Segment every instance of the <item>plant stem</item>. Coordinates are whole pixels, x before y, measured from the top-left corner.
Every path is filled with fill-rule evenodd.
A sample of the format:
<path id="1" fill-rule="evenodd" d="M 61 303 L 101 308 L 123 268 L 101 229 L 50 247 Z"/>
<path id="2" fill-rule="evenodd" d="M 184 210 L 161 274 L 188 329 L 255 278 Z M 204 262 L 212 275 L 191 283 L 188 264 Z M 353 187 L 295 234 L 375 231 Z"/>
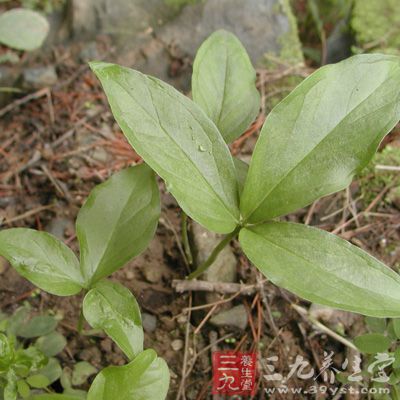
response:
<path id="1" fill-rule="evenodd" d="M 186 279 L 194 279 L 201 275 L 205 271 L 207 270 L 216 259 L 219 254 L 230 242 L 233 238 L 237 236 L 241 228 L 239 225 L 235 230 L 224 237 L 213 250 L 208 258 L 194 271 Z"/>
<path id="2" fill-rule="evenodd" d="M 83 311 L 83 307 L 81 306 L 79 318 L 77 326 L 78 333 L 81 334 L 82 334 L 83 328 L 84 318 Z"/>
<path id="3" fill-rule="evenodd" d="M 190 246 L 188 235 L 188 229 L 187 224 L 188 218 L 186 213 L 182 210 L 181 219 L 182 240 L 183 245 L 185 254 L 187 259 L 187 264 L 192 265 L 193 263 L 193 258 Z"/>

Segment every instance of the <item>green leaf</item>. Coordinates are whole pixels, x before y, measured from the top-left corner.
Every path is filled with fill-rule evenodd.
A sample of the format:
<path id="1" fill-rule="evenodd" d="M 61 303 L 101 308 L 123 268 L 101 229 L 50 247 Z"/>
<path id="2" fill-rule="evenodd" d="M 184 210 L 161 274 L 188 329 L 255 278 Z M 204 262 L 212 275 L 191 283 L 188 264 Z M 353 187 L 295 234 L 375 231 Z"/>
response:
<path id="1" fill-rule="evenodd" d="M 244 229 L 240 232 L 239 239 L 245 253 L 263 274 L 274 283 L 312 302 L 376 317 L 393 317 L 400 316 L 400 276 L 373 257 L 350 243 L 334 235 L 322 230 L 299 224 L 280 222 L 272 222 Z"/>
<path id="2" fill-rule="evenodd" d="M 165 399 L 168 390 L 170 377 L 168 367 L 163 359 L 158 358 L 154 350 L 148 349 L 139 355 L 127 365 L 118 367 L 112 366 L 104 369 L 95 378 L 89 391 L 87 400 L 108 400 L 112 399 L 125 400 L 161 400 Z"/>
<path id="3" fill-rule="evenodd" d="M 92 365 L 86 361 L 82 361 L 77 363 L 74 367 L 72 374 L 72 385 L 77 386 L 84 384 L 88 379 L 91 376 L 97 373 L 97 369 Z"/>
<path id="4" fill-rule="evenodd" d="M 387 326 L 385 318 L 366 317 L 365 320 L 367 326 L 370 332 L 375 333 L 384 333 L 386 330 L 386 326 Z"/>
<path id="5" fill-rule="evenodd" d="M 43 368 L 38 371 L 39 374 L 46 376 L 50 383 L 50 384 L 54 382 L 60 378 L 62 374 L 62 370 L 60 364 L 60 362 L 55 358 L 50 358 L 47 363 Z"/>
<path id="6" fill-rule="evenodd" d="M 231 142 L 243 133 L 258 114 L 260 106 L 260 96 L 255 86 L 256 74 L 246 51 L 236 36 L 229 32 L 220 30 L 213 33 L 200 47 L 194 60 L 192 80 L 192 92 L 193 100 L 205 111 L 208 116 L 216 125 L 227 143 Z"/>
<path id="7" fill-rule="evenodd" d="M 233 158 L 234 163 L 236 171 L 238 185 L 239 193 L 241 194 L 243 190 L 247 175 L 249 167 L 249 165 L 245 162 L 237 158 Z"/>
<path id="8" fill-rule="evenodd" d="M 368 163 L 375 153 L 381 140 L 396 124 L 400 118 L 400 58 L 376 54 L 355 56 L 336 64 L 322 67 L 305 80 L 274 108 L 267 118 L 255 148 L 241 200 L 241 210 L 244 219 L 251 223 L 262 222 L 294 211 L 311 203 L 318 198 L 340 190 L 348 186 L 354 176 Z"/>
<path id="9" fill-rule="evenodd" d="M 16 333 L 18 337 L 19 336 L 25 338 L 33 338 L 46 335 L 52 332 L 57 326 L 58 320 L 53 316 L 37 316 L 27 321 L 19 327 Z"/>
<path id="10" fill-rule="evenodd" d="M 232 157 L 226 144 L 214 124 L 196 104 L 167 84 L 157 79 L 117 65 L 100 62 L 90 63 L 92 69 L 100 80 L 106 93 L 114 116 L 130 143 L 136 151 L 167 183 L 167 188 L 177 200 L 184 211 L 192 218 L 210 230 L 221 233 L 228 233 L 234 231 L 239 219 L 237 182 Z"/>
<path id="11" fill-rule="evenodd" d="M 64 336 L 58 332 L 53 332 L 45 336 L 40 337 L 36 342 L 36 347 L 44 353 L 47 357 L 51 357 L 56 355 L 62 351 L 67 344 L 66 340 Z"/>
<path id="12" fill-rule="evenodd" d="M 12 364 L 14 357 L 14 348 L 13 344 L 4 333 L 0 333 L 0 373 L 7 371 Z"/>
<path id="13" fill-rule="evenodd" d="M 47 20 L 38 13 L 24 8 L 16 8 L 0 14 L 0 43 L 15 49 L 31 51 L 41 47 L 49 31 L 49 24 Z"/>
<path id="14" fill-rule="evenodd" d="M 49 379 L 44 375 L 38 374 L 28 376 L 26 380 L 29 385 L 34 388 L 43 388 L 47 387 L 50 383 Z"/>
<path id="15" fill-rule="evenodd" d="M 396 335 L 397 339 L 400 339 L 400 319 L 393 319 L 393 327 L 395 335 Z"/>
<path id="16" fill-rule="evenodd" d="M 20 396 L 24 399 L 28 398 L 30 394 L 30 388 L 28 384 L 23 380 L 19 380 L 18 382 L 17 380 L 17 390 Z"/>
<path id="17" fill-rule="evenodd" d="M 154 235 L 160 214 L 160 204 L 159 193 L 154 174 L 148 166 L 144 164 L 128 168 L 115 174 L 105 182 L 97 186 L 91 193 L 79 213 L 76 222 L 76 227 L 81 253 L 81 270 L 87 282 L 91 284 L 100 279 L 109 275 L 121 267 L 144 250 Z"/>
<path id="18" fill-rule="evenodd" d="M 82 400 L 82 398 L 81 396 L 77 396 L 65 394 L 42 394 L 34 396 L 33 395 L 33 400 Z"/>
<path id="19" fill-rule="evenodd" d="M 373 354 L 385 352 L 387 351 L 391 344 L 391 340 L 387 337 L 383 335 L 374 333 L 371 333 L 359 336 L 354 339 L 354 343 L 360 351 L 369 354 Z"/>
<path id="20" fill-rule="evenodd" d="M 139 306 L 135 298 L 129 290 L 120 284 L 105 280 L 97 283 L 96 287 L 89 291 L 84 299 L 83 306 L 83 312 L 86 319 L 93 328 L 98 329 L 103 329 L 117 344 L 123 351 L 130 360 L 143 351 L 143 343 L 144 337 Z"/>
<path id="21" fill-rule="evenodd" d="M 7 259 L 10 263 L 17 271 L 21 275 L 43 290 L 55 295 L 64 296 L 73 295 L 78 293 L 82 289 L 83 281 L 80 273 L 78 260 L 70 248 L 53 236 L 47 233 L 25 228 L 13 228 L 0 231 L 0 255 Z"/>
<path id="22" fill-rule="evenodd" d="M 7 382 L 4 388 L 4 400 L 17 400 L 17 386 L 16 381 L 17 383 L 17 377 L 15 373 L 11 368 L 7 373 L 6 378 L 6 382 Z"/>

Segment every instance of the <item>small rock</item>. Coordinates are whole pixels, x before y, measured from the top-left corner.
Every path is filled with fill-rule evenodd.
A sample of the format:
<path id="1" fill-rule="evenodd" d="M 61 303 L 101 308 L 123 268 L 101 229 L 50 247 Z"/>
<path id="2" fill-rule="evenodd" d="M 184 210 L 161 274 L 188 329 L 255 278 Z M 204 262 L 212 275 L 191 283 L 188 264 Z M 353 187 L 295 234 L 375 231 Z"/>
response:
<path id="1" fill-rule="evenodd" d="M 57 82 L 58 78 L 55 67 L 50 65 L 50 66 L 30 68 L 26 68 L 23 72 L 23 77 L 24 87 L 31 89 L 38 89 L 54 85 Z"/>
<path id="2" fill-rule="evenodd" d="M 171 346 L 174 351 L 178 351 L 182 349 L 184 345 L 184 342 L 180 339 L 176 339 L 171 342 Z"/>
<path id="3" fill-rule="evenodd" d="M 228 310 L 220 312 L 211 318 L 210 321 L 213 325 L 220 327 L 225 326 L 231 326 L 236 327 L 242 330 L 246 328 L 248 322 L 248 318 L 246 310 L 244 305 L 238 305 Z"/>
<path id="4" fill-rule="evenodd" d="M 204 274 L 204 279 L 211 282 L 235 282 L 237 271 L 237 261 L 230 246 L 226 246 L 221 252 L 213 263 Z M 198 224 L 194 223 L 193 222 L 192 229 L 195 250 L 197 254 L 196 260 L 198 265 L 205 261 L 222 238 L 223 237 L 207 230 Z"/>
<path id="5" fill-rule="evenodd" d="M 56 218 L 52 220 L 51 220 L 49 224 L 45 227 L 45 230 L 49 233 L 55 236 L 61 240 L 64 240 L 66 232 L 71 233 L 74 231 L 74 225 L 72 221 L 68 219 L 64 218 Z"/>
<path id="6" fill-rule="evenodd" d="M 86 63 L 90 61 L 98 60 L 100 58 L 99 53 L 97 47 L 97 43 L 93 41 L 86 44 L 80 52 L 79 55 L 79 59 L 84 63 Z"/>
<path id="7" fill-rule="evenodd" d="M 325 324 L 331 329 L 336 331 L 343 332 L 343 330 L 347 330 L 358 320 L 358 315 L 356 314 L 340 310 L 337 310 L 329 307 L 316 304 L 312 304 L 310 307 L 309 312 L 312 317 L 319 320 Z"/>
<path id="8" fill-rule="evenodd" d="M 93 159 L 101 163 L 105 163 L 107 162 L 109 158 L 109 154 L 108 153 L 104 148 L 98 147 L 93 151 L 92 156 Z"/>
<path id="9" fill-rule="evenodd" d="M 133 280 L 135 276 L 134 272 L 129 270 L 127 271 L 126 271 L 125 275 L 127 280 Z"/>
<path id="10" fill-rule="evenodd" d="M 157 324 L 157 318 L 153 315 L 146 313 L 142 313 L 142 323 L 144 331 L 148 333 L 155 331 Z"/>

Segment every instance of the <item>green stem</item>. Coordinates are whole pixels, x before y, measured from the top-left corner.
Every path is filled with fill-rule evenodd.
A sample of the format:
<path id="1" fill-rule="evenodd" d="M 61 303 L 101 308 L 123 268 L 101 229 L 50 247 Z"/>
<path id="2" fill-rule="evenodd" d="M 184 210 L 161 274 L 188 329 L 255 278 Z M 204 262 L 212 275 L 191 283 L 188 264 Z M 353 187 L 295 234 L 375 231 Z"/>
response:
<path id="1" fill-rule="evenodd" d="M 83 308 L 83 306 L 81 306 L 79 318 L 77 328 L 79 334 L 82 334 L 84 321 Z"/>
<path id="2" fill-rule="evenodd" d="M 182 232 L 182 241 L 184 249 L 184 250 L 187 260 L 188 265 L 192 265 L 193 263 L 193 259 L 189 241 L 188 234 L 188 230 L 187 223 L 188 219 L 187 214 L 183 211 L 182 210 L 181 218 L 182 224 L 181 228 Z"/>
<path id="3" fill-rule="evenodd" d="M 230 242 L 233 238 L 237 236 L 241 228 L 239 225 L 235 230 L 224 237 L 213 250 L 209 257 L 194 271 L 186 278 L 190 280 L 196 278 L 206 271 L 216 259 L 219 254 Z"/>

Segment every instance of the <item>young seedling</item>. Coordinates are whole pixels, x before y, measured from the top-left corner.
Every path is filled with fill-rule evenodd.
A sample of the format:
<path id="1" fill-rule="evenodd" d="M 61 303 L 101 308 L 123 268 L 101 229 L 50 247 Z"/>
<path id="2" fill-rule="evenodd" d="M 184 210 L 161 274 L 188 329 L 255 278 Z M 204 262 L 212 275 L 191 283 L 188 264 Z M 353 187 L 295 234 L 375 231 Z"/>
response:
<path id="1" fill-rule="evenodd" d="M 308 77 L 271 111 L 264 123 L 249 166 L 232 159 L 228 144 L 244 131 L 259 110 L 259 96 L 255 88 L 255 72 L 244 49 L 236 37 L 226 31 L 218 31 L 206 40 L 200 48 L 194 62 L 192 82 L 193 102 L 164 82 L 131 69 L 103 62 L 92 62 L 90 66 L 102 83 L 114 116 L 133 148 L 166 183 L 168 188 L 186 214 L 209 230 L 226 235 L 207 261 L 188 277 L 195 278 L 206 269 L 230 240 L 238 235 L 243 251 L 260 271 L 273 282 L 310 301 L 375 317 L 400 317 L 400 276 L 364 251 L 330 233 L 304 225 L 286 222 L 278 218 L 310 204 L 319 198 L 346 188 L 354 176 L 371 160 L 383 138 L 400 120 L 400 58 L 381 54 L 358 55 L 334 65 L 324 66 Z"/>
<path id="2" fill-rule="evenodd" d="M 160 199 L 154 174 L 148 166 L 142 164 L 119 172 L 93 190 L 78 214 L 76 228 L 80 249 L 80 262 L 70 248 L 53 236 L 45 232 L 22 228 L 7 229 L 0 232 L 0 255 L 4 256 L 19 273 L 41 289 L 57 296 L 71 296 L 83 291 L 87 292 L 83 302 L 83 315 L 93 328 L 102 329 L 121 349 L 130 361 L 127 365 L 120 367 L 107 367 L 96 376 L 87 395 L 82 396 L 73 391 L 62 394 L 43 394 L 33 395 L 33 400 L 74 399 L 100 400 L 141 398 L 145 399 L 165 399 L 169 384 L 169 372 L 165 361 L 158 357 L 154 350 L 143 350 L 143 331 L 139 306 L 131 292 L 120 284 L 104 279 L 145 249 L 154 235 L 160 213 Z M 8 351 L 4 337 L 0 336 L 0 366 L 7 358 Z M 5 395 L 3 400 L 13 400 L 16 398 Z"/>
<path id="3" fill-rule="evenodd" d="M 55 330 L 59 320 L 53 315 L 41 315 L 30 318 L 30 309 L 27 305 L 17 309 L 12 316 L 0 315 L 0 398 L 6 400 L 15 400 L 19 398 L 28 398 L 33 390 L 46 388 L 61 377 L 62 371 L 59 361 L 55 357 L 66 346 L 66 338 Z"/>

